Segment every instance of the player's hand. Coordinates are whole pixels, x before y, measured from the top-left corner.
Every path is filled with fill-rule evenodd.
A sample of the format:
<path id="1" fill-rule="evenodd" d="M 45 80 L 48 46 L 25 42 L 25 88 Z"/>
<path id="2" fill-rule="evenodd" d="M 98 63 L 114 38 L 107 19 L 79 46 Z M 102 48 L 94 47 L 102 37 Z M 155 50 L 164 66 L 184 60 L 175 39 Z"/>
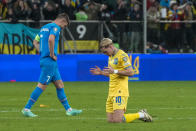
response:
<path id="1" fill-rule="evenodd" d="M 90 72 L 95 75 L 101 75 L 102 73 L 101 69 L 97 66 L 94 68 L 90 68 Z"/>
<path id="2" fill-rule="evenodd" d="M 55 61 L 57 61 L 57 57 L 54 55 L 53 56 L 49 56 Z"/>
<path id="3" fill-rule="evenodd" d="M 114 73 L 114 69 L 109 65 L 109 67 L 106 67 L 102 70 L 105 72 L 110 73 L 108 74 L 113 74 Z"/>

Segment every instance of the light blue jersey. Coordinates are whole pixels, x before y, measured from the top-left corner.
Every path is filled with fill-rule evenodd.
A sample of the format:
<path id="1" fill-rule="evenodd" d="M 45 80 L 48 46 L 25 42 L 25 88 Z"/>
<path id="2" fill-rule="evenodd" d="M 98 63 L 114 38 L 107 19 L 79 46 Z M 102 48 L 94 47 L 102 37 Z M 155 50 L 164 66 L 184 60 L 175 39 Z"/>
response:
<path id="1" fill-rule="evenodd" d="M 40 53 L 40 62 L 41 72 L 39 80 L 39 83 L 43 84 L 43 85 L 47 85 L 51 82 L 55 82 L 54 84 L 56 87 L 57 97 L 64 107 L 68 116 L 73 116 L 81 113 L 83 111 L 81 110 L 72 109 L 69 104 L 63 88 L 62 87 L 62 81 L 58 68 L 57 61 L 54 59 L 50 57 L 49 40 L 50 35 L 54 35 L 55 36 L 54 45 L 54 55 L 57 56 L 57 51 L 59 40 L 59 36 L 61 29 L 59 25 L 60 23 L 64 24 L 69 23 L 69 19 L 66 13 L 63 13 L 58 15 L 54 22 L 57 22 L 44 25 L 36 36 L 33 44 L 37 44 L 35 46 L 38 51 L 39 49 Z M 22 111 L 22 114 L 27 117 L 35 117 L 38 116 L 31 112 L 31 110 L 30 110 L 33 105 L 38 99 L 44 90 L 43 90 L 42 86 L 39 84 L 38 85 L 32 93 L 25 107 Z M 37 47 L 38 43 L 40 45 L 38 49 Z M 62 21 L 60 20 L 64 20 L 64 22 Z"/>
<path id="2" fill-rule="evenodd" d="M 61 29 L 56 23 L 51 23 L 44 25 L 41 29 L 38 35 L 39 37 L 40 38 L 35 38 L 35 40 L 39 41 L 40 45 L 40 62 L 41 72 L 39 80 L 40 83 L 48 85 L 51 81 L 61 80 L 61 77 L 58 68 L 57 62 L 50 57 L 49 42 L 48 43 L 50 34 L 51 35 L 55 35 L 55 39 L 54 52 L 55 56 L 57 56 L 57 52 L 59 40 L 59 37 Z"/>
<path id="3" fill-rule="evenodd" d="M 49 41 L 49 36 L 51 35 L 55 35 L 55 39 L 54 52 L 55 56 L 57 56 L 57 52 L 59 40 L 59 37 L 61 29 L 56 23 L 51 23 L 44 25 L 41 29 L 38 35 L 39 35 L 40 39 L 40 56 L 41 56 L 40 60 L 47 57 L 50 57 L 49 44 L 48 39 Z"/>

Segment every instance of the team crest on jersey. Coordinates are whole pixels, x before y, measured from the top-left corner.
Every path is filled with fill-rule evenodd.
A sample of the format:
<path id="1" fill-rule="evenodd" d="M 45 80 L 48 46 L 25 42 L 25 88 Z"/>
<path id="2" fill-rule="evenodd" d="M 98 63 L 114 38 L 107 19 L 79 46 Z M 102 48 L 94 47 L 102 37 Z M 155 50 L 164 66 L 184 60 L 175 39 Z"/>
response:
<path id="1" fill-rule="evenodd" d="M 123 57 L 123 61 L 126 62 L 127 62 L 128 58 L 127 57 Z"/>
<path id="2" fill-rule="evenodd" d="M 115 58 L 113 62 L 113 64 L 117 65 L 118 63 L 118 58 Z"/>
<path id="3" fill-rule="evenodd" d="M 123 65 L 126 66 L 130 64 L 129 62 L 128 62 Z"/>
<path id="4" fill-rule="evenodd" d="M 55 31 L 53 32 L 57 32 L 58 29 L 56 27 L 52 29 Z"/>

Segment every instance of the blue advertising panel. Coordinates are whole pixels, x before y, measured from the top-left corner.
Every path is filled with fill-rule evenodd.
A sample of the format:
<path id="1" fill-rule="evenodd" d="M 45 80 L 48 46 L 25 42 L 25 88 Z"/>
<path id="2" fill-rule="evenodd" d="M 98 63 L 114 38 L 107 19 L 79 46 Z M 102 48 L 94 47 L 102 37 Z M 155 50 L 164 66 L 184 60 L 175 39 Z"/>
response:
<path id="1" fill-rule="evenodd" d="M 155 54 L 151 55 L 147 54 L 132 54 L 134 55 L 129 55 L 135 75 L 129 78 L 129 80 L 140 81 L 189 81 L 196 80 L 195 74 L 196 74 L 196 54 L 172 54 L 168 55 L 160 54 Z M 102 69 L 109 64 L 107 64 L 108 56 L 101 54 L 77 54 L 73 55 L 58 55 L 58 64 L 59 68 L 63 81 L 108 81 L 108 78 L 104 76 L 98 76 L 92 75 L 89 71 L 89 69 L 98 66 Z M 0 81 L 9 81 L 13 80 L 20 81 L 38 81 L 39 77 L 40 70 L 39 63 L 39 55 L 0 55 Z"/>

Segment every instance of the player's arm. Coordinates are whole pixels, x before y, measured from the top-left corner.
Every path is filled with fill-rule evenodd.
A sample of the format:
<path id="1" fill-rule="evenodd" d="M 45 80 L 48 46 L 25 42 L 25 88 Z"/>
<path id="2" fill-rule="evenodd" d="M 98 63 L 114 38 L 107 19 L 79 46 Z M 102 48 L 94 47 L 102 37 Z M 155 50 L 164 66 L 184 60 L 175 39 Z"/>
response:
<path id="1" fill-rule="evenodd" d="M 50 57 L 54 60 L 55 60 L 56 62 L 57 58 L 54 53 L 54 49 L 55 39 L 55 34 L 54 36 L 53 34 L 49 36 L 49 43 L 48 41 L 49 45 Z"/>
<path id="2" fill-rule="evenodd" d="M 105 68 L 104 67 L 103 71 L 108 73 L 109 74 L 116 74 L 124 76 L 133 76 L 134 74 L 133 70 L 132 70 L 131 66 L 126 68 L 123 70 L 116 70 L 114 69 L 110 66 Z"/>
<path id="3" fill-rule="evenodd" d="M 128 55 L 123 54 L 120 58 L 119 56 L 119 63 L 121 67 L 122 65 L 123 69 L 119 70 L 115 69 L 114 70 L 110 64 L 108 67 L 107 67 L 103 69 L 104 72 L 108 72 L 110 74 L 117 74 L 123 76 L 133 76 L 134 74 L 133 69 L 132 71 L 132 66 L 129 58 Z"/>
<path id="4" fill-rule="evenodd" d="M 40 39 L 39 35 L 36 35 L 35 39 L 33 40 L 33 44 L 37 51 L 39 52 L 40 51 L 39 47 L 39 43 Z"/>
<path id="5" fill-rule="evenodd" d="M 97 66 L 94 68 L 90 68 L 90 72 L 94 75 L 101 75 L 108 76 L 108 78 L 110 74 L 109 73 L 102 70 Z"/>

